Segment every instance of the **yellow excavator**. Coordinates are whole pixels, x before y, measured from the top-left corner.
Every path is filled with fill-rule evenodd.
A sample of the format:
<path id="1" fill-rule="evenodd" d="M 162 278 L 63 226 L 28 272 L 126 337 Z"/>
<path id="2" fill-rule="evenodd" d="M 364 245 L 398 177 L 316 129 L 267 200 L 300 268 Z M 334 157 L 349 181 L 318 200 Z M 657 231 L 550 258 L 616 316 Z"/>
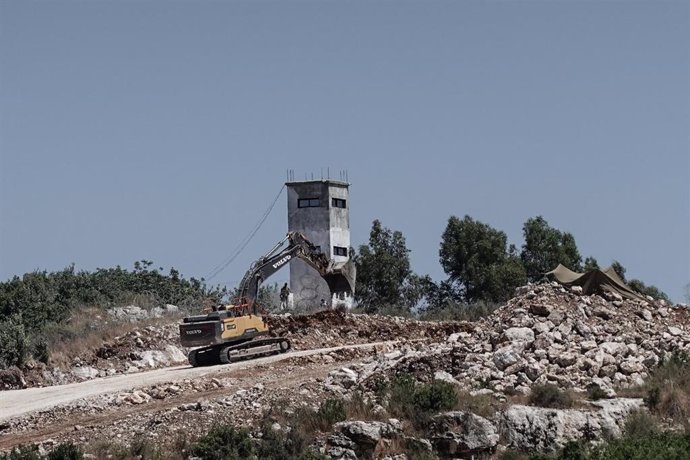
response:
<path id="1" fill-rule="evenodd" d="M 290 341 L 283 337 L 271 337 L 269 329 L 263 317 L 265 311 L 257 302 L 259 288 L 262 282 L 286 265 L 294 258 L 299 258 L 315 269 L 328 284 L 331 294 L 354 293 L 355 275 L 355 267 L 351 260 L 343 263 L 334 263 L 299 232 L 291 232 L 265 255 L 253 263 L 241 281 L 236 298 L 233 303 L 216 307 L 208 313 L 184 318 L 179 326 L 181 346 L 192 348 L 197 347 L 188 354 L 188 361 L 193 367 L 224 363 L 264 355 L 287 352 L 291 347 Z"/>

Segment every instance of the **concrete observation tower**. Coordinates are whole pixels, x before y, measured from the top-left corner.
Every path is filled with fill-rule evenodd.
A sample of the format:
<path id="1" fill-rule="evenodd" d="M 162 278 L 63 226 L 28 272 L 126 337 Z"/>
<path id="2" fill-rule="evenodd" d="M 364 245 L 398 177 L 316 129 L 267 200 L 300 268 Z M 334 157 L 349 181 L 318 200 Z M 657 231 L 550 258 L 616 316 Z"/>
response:
<path id="1" fill-rule="evenodd" d="M 288 231 L 298 231 L 305 235 L 311 242 L 320 247 L 321 251 L 336 265 L 343 264 L 349 261 L 350 236 L 349 215 L 349 183 L 345 180 L 320 180 L 286 181 L 288 206 Z M 326 281 L 313 269 L 300 259 L 290 261 L 290 287 L 295 305 L 318 306 L 322 301 L 333 307 L 343 305 L 349 308 L 352 304 L 352 297 L 341 294 L 332 298 Z"/>

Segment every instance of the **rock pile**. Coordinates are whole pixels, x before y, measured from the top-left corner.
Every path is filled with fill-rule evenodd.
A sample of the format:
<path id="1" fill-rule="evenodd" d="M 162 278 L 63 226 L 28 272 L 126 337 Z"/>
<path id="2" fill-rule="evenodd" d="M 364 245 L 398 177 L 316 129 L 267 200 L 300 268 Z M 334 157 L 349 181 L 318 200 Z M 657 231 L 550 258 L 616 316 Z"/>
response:
<path id="1" fill-rule="evenodd" d="M 499 394 L 529 393 L 531 385 L 548 383 L 583 391 L 594 384 L 613 396 L 613 388 L 639 385 L 655 365 L 673 351 L 690 351 L 690 310 L 651 299 L 647 302 L 624 300 L 616 294 L 598 295 L 583 295 L 579 287 L 567 288 L 555 283 L 519 287 L 518 295 L 488 317 L 474 324 L 474 330 L 451 333 L 445 343 L 404 347 L 397 352 L 376 356 L 356 369 L 355 384 L 377 375 L 404 372 L 415 374 L 421 381 L 428 381 L 440 370 L 470 389 L 488 388 Z"/>
<path id="2" fill-rule="evenodd" d="M 308 315 L 273 315 L 266 318 L 273 335 L 289 337 L 295 349 L 305 349 L 372 342 L 378 341 L 415 339 L 444 340 L 448 335 L 463 331 L 470 331 L 474 328 L 469 323 L 456 321 L 429 322 L 397 317 L 346 313 L 334 310 L 327 310 Z"/>

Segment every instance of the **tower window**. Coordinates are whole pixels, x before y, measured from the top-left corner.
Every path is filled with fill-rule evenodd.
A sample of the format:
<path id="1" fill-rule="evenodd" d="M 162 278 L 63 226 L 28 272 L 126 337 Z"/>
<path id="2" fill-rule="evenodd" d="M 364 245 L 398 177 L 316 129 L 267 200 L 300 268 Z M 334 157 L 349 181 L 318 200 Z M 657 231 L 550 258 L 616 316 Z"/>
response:
<path id="1" fill-rule="evenodd" d="M 337 208 L 346 208 L 346 200 L 344 199 L 336 198 L 332 198 L 332 207 Z"/>
<path id="2" fill-rule="evenodd" d="M 333 249 L 334 255 L 339 256 L 346 256 L 348 255 L 348 251 L 347 248 L 343 247 L 334 246 Z"/>
<path id="3" fill-rule="evenodd" d="M 316 207 L 320 207 L 320 199 L 318 198 L 306 198 L 304 199 L 298 199 L 298 208 Z"/>

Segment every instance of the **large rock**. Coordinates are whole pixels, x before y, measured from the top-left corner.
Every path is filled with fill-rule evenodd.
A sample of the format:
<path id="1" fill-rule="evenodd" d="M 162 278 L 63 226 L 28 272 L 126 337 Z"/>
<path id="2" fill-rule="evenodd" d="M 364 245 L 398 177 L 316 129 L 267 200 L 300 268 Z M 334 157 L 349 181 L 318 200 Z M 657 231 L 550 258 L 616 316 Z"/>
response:
<path id="1" fill-rule="evenodd" d="M 619 437 L 626 417 L 633 411 L 639 409 L 643 403 L 641 399 L 618 398 L 620 399 L 603 400 L 592 403 L 598 410 L 550 409 L 519 405 L 514 405 L 500 414 L 500 430 L 504 440 L 509 447 L 525 450 L 554 451 L 564 447 L 567 442 L 580 440 L 593 441 L 600 440 L 607 436 Z"/>
<path id="2" fill-rule="evenodd" d="M 493 424 L 486 419 L 471 413 L 458 411 L 439 414 L 433 418 L 430 431 L 432 435 L 430 439 L 439 455 L 443 458 L 452 458 L 472 456 L 493 452 L 498 442 L 499 437 Z"/>
<path id="3" fill-rule="evenodd" d="M 354 444 L 346 446 L 353 449 L 359 458 L 370 458 L 379 442 L 385 438 L 396 438 L 402 435 L 401 428 L 397 420 L 391 419 L 388 423 L 377 421 L 345 421 L 334 424 L 334 430 L 342 434 Z"/>
<path id="4" fill-rule="evenodd" d="M 344 366 L 343 368 L 332 371 L 327 378 L 326 385 L 330 387 L 340 387 L 346 389 L 350 388 L 357 383 L 358 374 L 353 370 Z"/>
<path id="5" fill-rule="evenodd" d="M 493 353 L 493 361 L 495 365 L 498 369 L 503 370 L 510 366 L 516 364 L 521 358 L 521 354 L 524 348 L 518 344 L 512 344 L 507 346 L 500 348 Z"/>
<path id="6" fill-rule="evenodd" d="M 88 366 L 84 366 L 82 367 L 76 367 L 72 369 L 72 374 L 76 376 L 77 378 L 86 380 L 87 379 L 92 379 L 98 377 L 98 370 L 92 367 Z"/>
<path id="7" fill-rule="evenodd" d="M 504 340 L 511 342 L 528 342 L 530 343 L 534 341 L 535 335 L 532 329 L 525 327 L 513 327 L 506 330 L 503 335 Z"/>

